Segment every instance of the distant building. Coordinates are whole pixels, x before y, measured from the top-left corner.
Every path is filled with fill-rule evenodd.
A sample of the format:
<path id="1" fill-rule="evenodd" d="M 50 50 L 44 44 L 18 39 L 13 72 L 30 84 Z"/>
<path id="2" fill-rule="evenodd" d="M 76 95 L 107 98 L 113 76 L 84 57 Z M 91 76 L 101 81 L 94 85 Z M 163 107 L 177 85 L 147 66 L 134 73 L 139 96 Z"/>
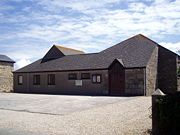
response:
<path id="1" fill-rule="evenodd" d="M 111 47 L 104 50 L 98 53 L 85 54 L 81 51 L 54 45 L 43 58 L 14 72 L 14 88 L 15 92 L 38 93 L 67 94 L 102 95 L 150 95 L 154 92 L 156 88 L 160 88 L 164 93 L 169 93 L 173 92 L 177 90 L 177 55 L 171 51 L 161 46 L 155 42 L 148 38 L 140 34 L 139 34 Z"/>
<path id="2" fill-rule="evenodd" d="M 13 90 L 13 72 L 12 74 L 14 64 L 15 62 L 11 59 L 8 57 L 4 55 L 0 55 L 0 92 L 9 92 Z"/>

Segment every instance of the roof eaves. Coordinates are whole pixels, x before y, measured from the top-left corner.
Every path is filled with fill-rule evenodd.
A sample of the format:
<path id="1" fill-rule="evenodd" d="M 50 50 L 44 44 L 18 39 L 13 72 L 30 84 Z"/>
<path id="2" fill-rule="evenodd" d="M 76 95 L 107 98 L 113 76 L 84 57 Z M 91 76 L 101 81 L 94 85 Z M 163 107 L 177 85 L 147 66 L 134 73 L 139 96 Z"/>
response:
<path id="1" fill-rule="evenodd" d="M 0 62 L 12 63 L 16 63 L 16 62 L 12 60 L 12 61 L 0 60 Z"/>
<path id="2" fill-rule="evenodd" d="M 12 72 L 15 73 L 36 73 L 49 72 L 66 72 L 79 71 L 88 71 L 101 70 L 108 70 L 108 68 L 94 68 L 90 69 L 78 69 L 64 70 L 52 70 L 38 71 L 19 71 L 17 70 Z"/>

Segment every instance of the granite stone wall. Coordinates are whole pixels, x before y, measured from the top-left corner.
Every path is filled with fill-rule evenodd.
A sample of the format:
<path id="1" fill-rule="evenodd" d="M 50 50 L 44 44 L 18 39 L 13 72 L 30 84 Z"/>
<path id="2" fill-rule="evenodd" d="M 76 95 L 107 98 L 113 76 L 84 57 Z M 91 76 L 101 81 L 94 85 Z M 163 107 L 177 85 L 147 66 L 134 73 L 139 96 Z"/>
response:
<path id="1" fill-rule="evenodd" d="M 78 71 L 56 72 L 52 72 L 32 73 L 14 73 L 14 90 L 15 92 L 30 93 L 40 93 L 59 94 L 69 94 L 88 95 L 108 95 L 108 70 L 93 70 L 91 71 Z M 81 86 L 77 86 L 75 80 L 69 80 L 67 75 L 71 73 L 76 73 L 77 75 L 77 80 L 82 80 L 82 84 Z M 47 79 L 48 74 L 55 74 L 55 85 L 48 85 L 47 82 L 48 82 Z M 102 78 L 101 83 L 92 83 L 92 75 L 94 74 L 100 74 Z M 40 85 L 34 85 L 33 82 L 33 76 L 35 75 L 40 75 Z M 90 79 L 81 79 L 81 74 L 83 73 L 90 73 L 91 77 Z M 23 83 L 22 85 L 18 85 L 18 75 L 22 75 L 23 77 Z"/>
<path id="2" fill-rule="evenodd" d="M 158 47 L 156 47 L 152 53 L 152 54 L 148 62 L 146 69 L 146 96 L 148 96 L 152 95 L 152 94 L 155 90 L 157 86 L 157 68 L 158 64 L 157 66 L 158 62 Z"/>
<path id="3" fill-rule="evenodd" d="M 12 74 L 13 67 L 13 63 L 0 62 L 0 92 L 11 92 L 13 89 L 13 72 Z"/>
<path id="4" fill-rule="evenodd" d="M 144 74 L 145 68 L 141 68 L 139 69 L 126 69 L 125 72 L 125 94 L 130 95 L 144 95 L 144 83 L 145 85 L 144 78 Z"/>

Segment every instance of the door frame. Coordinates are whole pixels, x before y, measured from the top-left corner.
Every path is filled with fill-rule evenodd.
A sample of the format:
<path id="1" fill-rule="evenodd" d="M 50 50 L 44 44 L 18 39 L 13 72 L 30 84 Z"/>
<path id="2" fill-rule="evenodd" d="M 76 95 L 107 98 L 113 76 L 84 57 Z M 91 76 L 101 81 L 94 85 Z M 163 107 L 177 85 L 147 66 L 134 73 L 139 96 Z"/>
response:
<path id="1" fill-rule="evenodd" d="M 109 90 L 109 95 L 115 95 L 113 96 L 120 95 L 125 95 L 125 69 L 123 65 L 122 61 L 120 61 L 117 59 L 115 59 L 111 64 L 108 69 L 108 76 Z M 120 69 L 123 75 L 122 78 L 123 80 L 122 84 L 123 82 L 123 84 L 122 88 L 118 89 L 120 90 L 119 93 L 113 93 L 111 81 L 112 73 L 112 69 L 111 71 L 112 67 L 116 64 L 120 65 L 119 66 L 119 71 Z"/>

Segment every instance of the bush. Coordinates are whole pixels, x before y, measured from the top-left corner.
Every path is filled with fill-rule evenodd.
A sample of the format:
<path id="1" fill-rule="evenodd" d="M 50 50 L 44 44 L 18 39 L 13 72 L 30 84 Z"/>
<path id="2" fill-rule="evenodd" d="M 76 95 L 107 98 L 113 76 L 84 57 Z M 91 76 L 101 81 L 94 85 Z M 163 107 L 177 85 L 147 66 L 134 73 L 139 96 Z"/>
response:
<path id="1" fill-rule="evenodd" d="M 161 133 L 169 135 L 170 134 L 175 135 L 180 133 L 180 101 L 180 93 L 178 92 L 173 94 L 164 96 L 158 99 L 157 105 L 158 109 L 158 120 L 160 125 L 159 125 Z"/>

